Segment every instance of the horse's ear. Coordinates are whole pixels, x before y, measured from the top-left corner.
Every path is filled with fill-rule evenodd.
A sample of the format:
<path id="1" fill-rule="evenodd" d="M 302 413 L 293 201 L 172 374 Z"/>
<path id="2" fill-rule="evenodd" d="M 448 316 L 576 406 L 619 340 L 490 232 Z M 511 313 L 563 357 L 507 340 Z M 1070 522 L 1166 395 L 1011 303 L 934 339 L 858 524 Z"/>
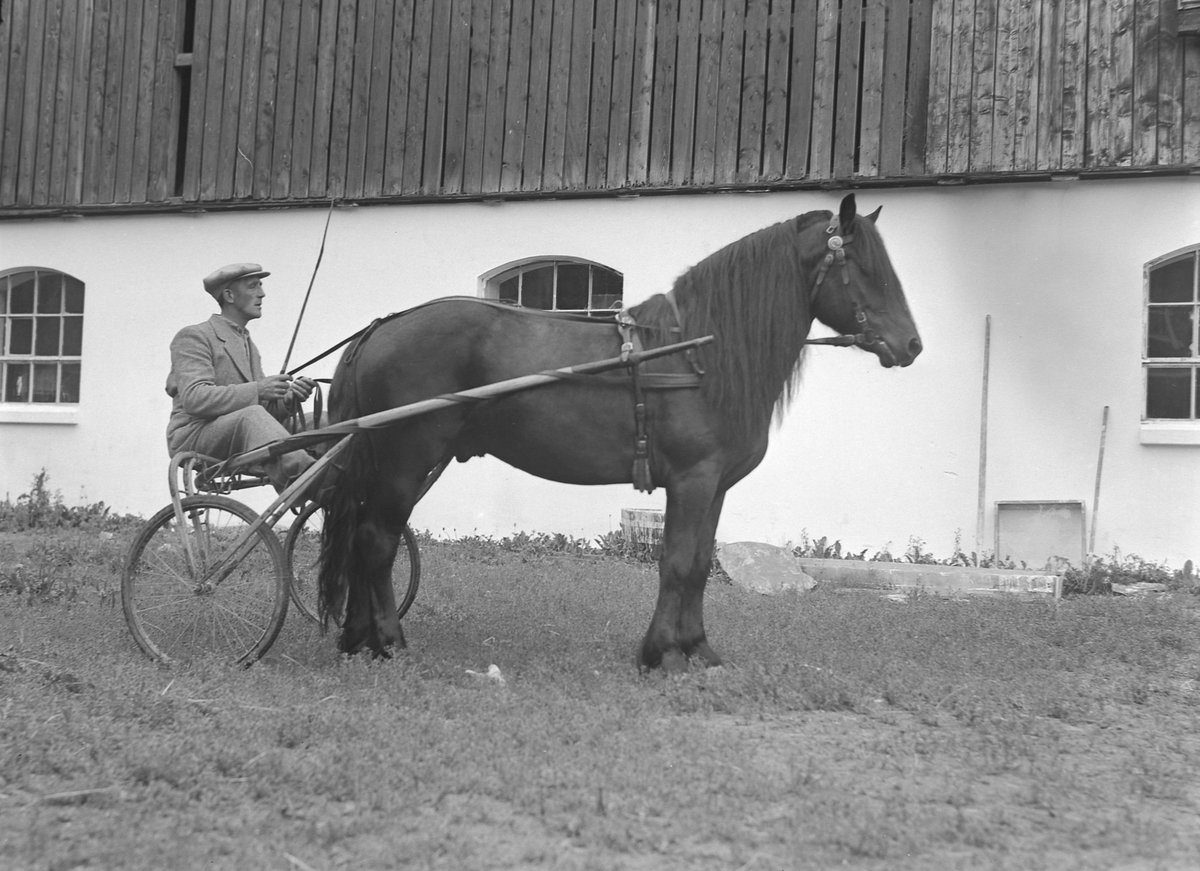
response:
<path id="1" fill-rule="evenodd" d="M 867 217 L 873 224 L 876 223 L 878 217 L 882 210 L 882 206 L 879 206 L 876 210 L 869 214 Z"/>
<path id="2" fill-rule="evenodd" d="M 856 203 L 854 194 L 850 193 L 845 196 L 840 204 L 839 215 L 839 220 L 842 233 L 851 233 L 856 213 Z"/>

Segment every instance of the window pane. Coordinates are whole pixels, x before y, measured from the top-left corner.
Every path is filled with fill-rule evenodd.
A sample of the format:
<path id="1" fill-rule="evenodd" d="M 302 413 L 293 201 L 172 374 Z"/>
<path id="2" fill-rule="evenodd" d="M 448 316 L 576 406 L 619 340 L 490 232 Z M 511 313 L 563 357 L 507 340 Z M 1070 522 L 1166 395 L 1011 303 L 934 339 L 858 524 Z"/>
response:
<path id="1" fill-rule="evenodd" d="M 1188 357 L 1194 355 L 1193 342 L 1193 325 L 1195 308 L 1191 306 L 1149 306 L 1148 318 L 1147 357 Z"/>
<path id="2" fill-rule="evenodd" d="M 59 337 L 61 320 L 57 317 L 42 317 L 36 319 L 35 354 L 39 356 L 59 356 Z"/>
<path id="3" fill-rule="evenodd" d="M 34 309 L 34 272 L 24 272 L 11 275 L 10 302 L 10 313 L 32 313 Z"/>
<path id="4" fill-rule="evenodd" d="M 502 301 L 515 304 L 519 304 L 519 283 L 520 277 L 518 275 L 501 282 L 499 289 L 499 299 Z"/>
<path id="5" fill-rule="evenodd" d="M 60 274 L 42 272 L 39 276 L 37 291 L 37 312 L 45 314 L 59 314 L 62 309 L 62 278 Z"/>
<path id="6" fill-rule="evenodd" d="M 623 292 L 623 278 L 621 274 L 600 268 L 594 268 L 593 273 L 593 288 L 591 308 L 596 309 L 613 309 L 622 300 Z"/>
<path id="7" fill-rule="evenodd" d="M 1190 302 L 1194 300 L 1194 256 L 1190 256 L 1185 259 L 1166 264 L 1155 269 L 1150 274 L 1150 287 L 1149 292 L 1150 302 Z"/>
<path id="8" fill-rule="evenodd" d="M 62 355 L 67 356 L 81 356 L 82 339 L 83 317 L 63 317 L 63 340 Z"/>
<path id="9" fill-rule="evenodd" d="M 59 401 L 66 403 L 79 403 L 80 363 L 63 363 L 62 368 L 61 383 Z"/>
<path id="10" fill-rule="evenodd" d="M 523 306 L 544 309 L 553 309 L 553 266 L 547 266 L 525 272 L 522 276 L 521 302 Z"/>
<path id="11" fill-rule="evenodd" d="M 32 398 L 34 402 L 45 403 L 52 403 L 56 401 L 57 395 L 57 382 L 58 364 L 43 364 L 34 364 L 33 394 Z"/>
<path id="12" fill-rule="evenodd" d="M 81 314 L 84 310 L 84 287 L 83 283 L 69 276 L 62 276 L 65 286 L 65 311 L 71 313 L 76 313 Z"/>
<path id="13" fill-rule="evenodd" d="M 7 363 L 5 367 L 4 390 L 4 402 L 28 402 L 30 364 L 21 364 Z"/>
<path id="14" fill-rule="evenodd" d="M 33 318 L 11 318 L 9 354 L 23 354 L 27 355 L 32 353 Z"/>
<path id="15" fill-rule="evenodd" d="M 7 313 L 8 289 L 9 280 L 7 276 L 0 276 L 0 315 Z"/>
<path id="16" fill-rule="evenodd" d="M 557 308 L 569 310 L 585 310 L 588 306 L 588 280 L 590 268 L 586 265 L 572 264 L 565 264 L 558 267 Z"/>
<path id="17" fill-rule="evenodd" d="M 1149 368 L 1147 372 L 1147 397 L 1146 418 L 1187 419 L 1191 417 L 1190 399 L 1192 370 L 1187 368 Z"/>

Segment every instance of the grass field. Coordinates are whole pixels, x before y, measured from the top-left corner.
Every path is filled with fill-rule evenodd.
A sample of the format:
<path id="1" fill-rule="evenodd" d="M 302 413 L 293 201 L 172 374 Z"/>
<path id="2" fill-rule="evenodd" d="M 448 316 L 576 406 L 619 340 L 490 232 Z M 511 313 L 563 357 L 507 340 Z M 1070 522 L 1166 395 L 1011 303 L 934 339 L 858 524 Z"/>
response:
<path id="1" fill-rule="evenodd" d="M 0 535 L 0 869 L 362 869 L 413 868 L 716 869 L 1196 869 L 1200 863 L 1200 597 L 1179 594 L 1155 599 L 1069 598 L 1056 608 L 1041 600 L 910 598 L 903 602 L 820 587 L 807 594 L 768 598 L 714 583 L 707 599 L 708 634 L 730 665 L 677 677 L 637 674 L 633 654 L 652 610 L 656 581 L 652 566 L 607 558 L 504 549 L 487 541 L 424 544 L 422 589 L 404 627 L 411 647 L 387 663 L 340 657 L 329 638 L 292 616 L 265 661 L 245 671 L 215 661 L 171 670 L 144 660 L 125 630 L 116 591 L 124 548 L 133 532 L 59 531 Z M 482 676 L 494 664 L 505 681 Z"/>

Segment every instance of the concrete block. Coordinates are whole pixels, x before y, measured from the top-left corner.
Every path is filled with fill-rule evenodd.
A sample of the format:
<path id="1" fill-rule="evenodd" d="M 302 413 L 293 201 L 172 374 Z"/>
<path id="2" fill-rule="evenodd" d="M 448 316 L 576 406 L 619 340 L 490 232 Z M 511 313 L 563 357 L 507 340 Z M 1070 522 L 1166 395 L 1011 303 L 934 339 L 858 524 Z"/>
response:
<path id="1" fill-rule="evenodd" d="M 783 592 L 803 592 L 813 588 L 818 582 L 803 570 L 798 561 L 788 549 L 758 542 L 737 542 L 717 545 L 716 557 L 733 584 L 762 594 L 777 594 Z"/>
<path id="2" fill-rule="evenodd" d="M 818 581 L 848 588 L 913 590 L 918 589 L 941 595 L 1014 593 L 1044 595 L 1060 598 L 1062 589 L 1061 576 L 1021 570 L 943 566 L 902 563 L 799 558 L 797 562 L 803 570 Z"/>

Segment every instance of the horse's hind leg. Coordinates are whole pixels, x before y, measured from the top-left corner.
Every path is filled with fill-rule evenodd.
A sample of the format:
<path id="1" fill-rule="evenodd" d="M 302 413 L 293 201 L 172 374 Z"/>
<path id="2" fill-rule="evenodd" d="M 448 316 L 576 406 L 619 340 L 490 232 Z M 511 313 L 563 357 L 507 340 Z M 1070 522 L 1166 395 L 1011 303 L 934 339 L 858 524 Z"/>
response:
<path id="1" fill-rule="evenodd" d="M 339 645 L 343 652 L 352 654 L 367 650 L 376 656 L 388 657 L 392 648 L 405 648 L 406 642 L 399 622 L 391 577 L 391 571 L 400 539 L 400 531 L 393 531 L 386 515 L 373 508 L 367 508 L 354 532 L 353 541 L 356 583 L 351 584 L 348 593 L 345 619 Z"/>
<path id="2" fill-rule="evenodd" d="M 719 665 L 721 660 L 707 641 L 703 620 L 703 596 L 711 563 L 713 538 L 723 503 L 723 493 L 717 493 L 716 478 L 706 476 L 669 486 L 662 554 L 659 562 L 660 588 L 655 611 L 642 643 L 640 661 L 641 668 L 662 667 L 667 670 L 685 669 L 688 658 L 695 658 L 710 666 Z"/>

